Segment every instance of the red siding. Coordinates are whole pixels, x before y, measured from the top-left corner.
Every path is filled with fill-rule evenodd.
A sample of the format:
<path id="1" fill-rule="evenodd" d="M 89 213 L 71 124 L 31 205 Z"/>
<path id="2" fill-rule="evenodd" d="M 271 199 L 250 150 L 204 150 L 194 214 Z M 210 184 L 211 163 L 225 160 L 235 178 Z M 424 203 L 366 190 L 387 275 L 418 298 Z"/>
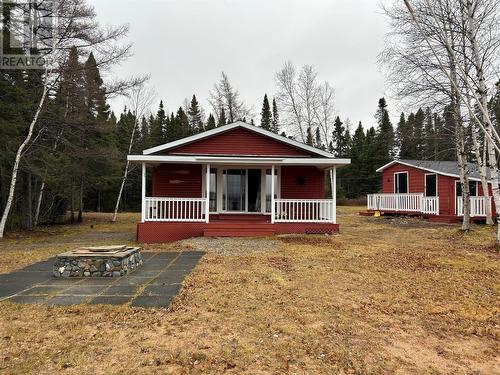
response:
<path id="1" fill-rule="evenodd" d="M 312 166 L 283 166 L 281 169 L 281 197 L 284 199 L 325 199 L 325 190 L 324 171 Z"/>
<path id="2" fill-rule="evenodd" d="M 278 141 L 244 129 L 238 128 L 214 136 L 209 138 L 204 139 L 166 151 L 170 154 L 224 155 L 259 156 L 283 156 L 300 157 L 315 156 L 313 154 Z"/>
<path id="3" fill-rule="evenodd" d="M 409 193 L 425 193 L 425 174 L 432 173 L 421 169 L 397 163 L 383 171 L 382 180 L 382 189 L 383 193 L 394 193 L 394 173 L 399 172 L 408 172 Z M 455 215 L 455 182 L 458 178 L 441 175 L 438 174 L 438 190 L 440 215 Z M 479 194 L 483 195 L 482 189 L 479 182 Z"/>
<path id="4" fill-rule="evenodd" d="M 201 165 L 185 165 L 163 164 L 153 169 L 152 188 L 152 194 L 156 197 L 168 197 L 191 198 L 198 198 L 202 196 L 202 169 Z"/>

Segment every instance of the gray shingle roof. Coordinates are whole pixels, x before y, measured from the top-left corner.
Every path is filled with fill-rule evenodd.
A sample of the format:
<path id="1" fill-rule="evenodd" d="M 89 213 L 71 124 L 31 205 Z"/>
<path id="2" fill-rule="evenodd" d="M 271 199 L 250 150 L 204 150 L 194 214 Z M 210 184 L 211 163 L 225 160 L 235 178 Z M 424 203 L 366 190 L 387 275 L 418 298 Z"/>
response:
<path id="1" fill-rule="evenodd" d="M 416 160 L 400 159 L 402 160 L 395 160 L 395 162 L 399 162 L 419 168 L 426 170 L 433 171 L 443 174 L 456 176 L 458 179 L 459 175 L 459 170 L 457 161 L 438 161 Z M 475 179 L 480 179 L 478 167 L 477 163 L 468 163 L 470 173 L 468 177 Z M 489 170 L 488 173 L 489 178 Z"/>

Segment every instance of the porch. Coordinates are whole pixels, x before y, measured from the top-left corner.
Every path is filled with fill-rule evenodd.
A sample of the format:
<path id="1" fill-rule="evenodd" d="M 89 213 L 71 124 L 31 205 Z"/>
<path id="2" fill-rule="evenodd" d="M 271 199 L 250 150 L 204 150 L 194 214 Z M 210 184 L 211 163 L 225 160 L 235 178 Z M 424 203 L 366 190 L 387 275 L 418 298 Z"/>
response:
<path id="1" fill-rule="evenodd" d="M 368 211 L 382 211 L 388 213 L 417 214 L 422 214 L 428 216 L 445 216 L 440 213 L 440 204 L 438 196 L 426 196 L 422 193 L 403 193 L 398 194 L 369 194 L 367 198 L 367 207 Z M 487 204 L 491 207 L 490 212 L 493 212 L 492 198 L 481 196 L 470 196 L 470 216 L 473 218 L 486 218 Z M 454 216 L 458 217 L 463 216 L 463 200 L 461 196 L 456 196 L 454 204 L 455 205 Z"/>
<path id="2" fill-rule="evenodd" d="M 220 237 L 229 236 L 239 237 L 244 236 L 270 236 L 278 234 L 307 233 L 323 234 L 338 231 L 336 220 L 336 166 L 326 165 L 304 165 L 296 160 L 294 165 L 286 164 L 269 164 L 260 158 L 258 164 L 245 162 L 240 159 L 239 164 L 217 163 L 213 162 L 202 164 L 142 163 L 142 222 L 138 224 L 137 237 L 140 242 L 169 242 L 191 237 L 206 236 Z M 329 176 L 333 193 L 329 198 L 325 198 L 325 176 Z M 151 184 L 148 184 L 148 169 L 152 175 Z"/>

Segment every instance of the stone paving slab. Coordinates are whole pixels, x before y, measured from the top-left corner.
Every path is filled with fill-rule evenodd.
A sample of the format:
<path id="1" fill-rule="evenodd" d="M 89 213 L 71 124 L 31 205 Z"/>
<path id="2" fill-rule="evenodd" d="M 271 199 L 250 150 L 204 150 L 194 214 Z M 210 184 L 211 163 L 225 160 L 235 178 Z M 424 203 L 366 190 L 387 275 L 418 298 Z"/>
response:
<path id="1" fill-rule="evenodd" d="M 54 306 L 66 306 L 84 303 L 96 304 L 129 305 L 135 307 L 166 307 L 180 290 L 184 279 L 197 264 L 205 253 L 190 250 L 189 252 L 143 252 L 142 256 L 144 263 L 140 268 L 130 274 L 115 278 L 80 278 L 62 279 L 52 277 L 52 266 L 55 258 L 33 264 L 12 273 L 0 275 L 0 302 L 7 301 L 18 303 L 44 304 Z"/>

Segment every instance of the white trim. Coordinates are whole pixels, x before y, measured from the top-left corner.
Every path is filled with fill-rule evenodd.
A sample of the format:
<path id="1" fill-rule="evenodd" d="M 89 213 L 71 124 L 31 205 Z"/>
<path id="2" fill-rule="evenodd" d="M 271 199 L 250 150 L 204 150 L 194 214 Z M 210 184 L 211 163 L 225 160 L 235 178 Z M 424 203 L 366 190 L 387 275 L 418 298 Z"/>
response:
<path id="1" fill-rule="evenodd" d="M 461 177 L 458 174 L 446 173 L 429 168 L 423 167 L 421 166 L 408 163 L 398 160 L 394 160 L 377 169 L 376 172 L 382 172 L 387 168 L 395 164 L 400 164 L 418 169 L 424 170 L 433 173 L 440 175 L 457 178 Z M 476 181 L 480 181 L 480 178 L 470 177 L 469 176 L 469 180 Z"/>
<path id="2" fill-rule="evenodd" d="M 275 191 L 275 184 L 274 179 L 275 171 L 275 167 L 273 164 L 271 167 L 271 223 L 274 224 L 275 220 L 275 197 L 274 199 Z"/>
<path id="3" fill-rule="evenodd" d="M 127 160 L 131 162 L 150 163 L 154 164 L 165 163 L 203 164 L 208 163 L 215 165 L 221 164 L 234 165 L 265 165 L 269 166 L 273 165 L 308 165 L 328 167 L 341 166 L 350 164 L 350 159 L 338 159 L 316 158 L 269 158 L 247 157 L 220 157 L 198 156 L 181 156 L 159 155 L 128 155 Z"/>
<path id="4" fill-rule="evenodd" d="M 206 179 L 205 186 L 206 190 L 205 217 L 205 222 L 209 224 L 210 208 L 209 210 L 210 202 L 210 164 L 206 164 Z"/>
<path id="5" fill-rule="evenodd" d="M 409 172 L 407 171 L 397 171 L 399 172 L 394 172 L 393 177 L 394 180 L 393 189 L 394 194 L 408 194 L 410 189 L 409 184 Z M 396 191 L 396 181 L 397 183 L 396 175 L 399 174 L 406 174 L 407 178 L 407 191 L 404 193 L 402 193 L 398 191 Z M 398 189 L 399 191 L 399 186 Z"/>
<path id="6" fill-rule="evenodd" d="M 328 158 L 335 158 L 335 156 L 330 153 L 280 135 L 246 123 L 242 121 L 236 121 L 236 122 L 226 125 L 175 141 L 144 150 L 143 155 L 150 155 L 159 151 L 163 151 L 184 145 L 193 142 L 238 128 L 242 128 L 254 132 L 300 149 Z"/>
<path id="7" fill-rule="evenodd" d="M 424 176 L 424 196 L 427 196 L 426 191 L 427 186 L 427 182 L 426 177 L 429 175 L 435 175 L 436 177 L 436 181 L 435 185 L 436 189 L 436 195 L 434 196 L 438 197 L 439 196 L 439 192 L 438 187 L 439 187 L 438 182 L 438 176 L 440 176 L 436 173 L 425 173 Z"/>
<path id="8" fill-rule="evenodd" d="M 141 196 L 141 222 L 143 223 L 145 222 L 146 214 L 146 167 L 146 163 L 142 163 L 142 174 L 141 179 L 142 177 Z"/>

